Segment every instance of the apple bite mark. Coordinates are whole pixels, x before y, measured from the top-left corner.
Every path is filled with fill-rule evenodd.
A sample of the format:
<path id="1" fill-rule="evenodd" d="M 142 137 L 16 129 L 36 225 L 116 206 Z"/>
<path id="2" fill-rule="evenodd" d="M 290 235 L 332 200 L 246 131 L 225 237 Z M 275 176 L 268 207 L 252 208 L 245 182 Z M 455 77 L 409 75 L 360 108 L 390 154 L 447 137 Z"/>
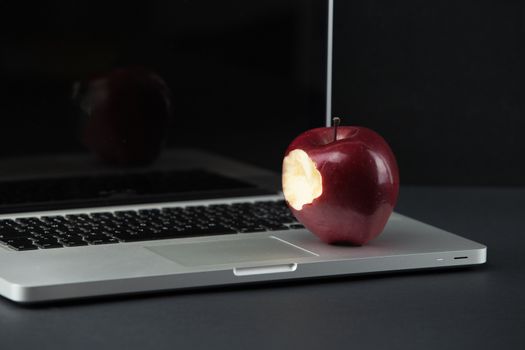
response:
<path id="1" fill-rule="evenodd" d="M 283 161 L 283 172 L 282 177 L 283 191 L 285 198 L 292 207 L 297 210 L 301 210 L 304 205 L 311 203 L 322 194 L 322 177 L 314 162 L 304 150 L 296 149 L 289 152 Z"/>

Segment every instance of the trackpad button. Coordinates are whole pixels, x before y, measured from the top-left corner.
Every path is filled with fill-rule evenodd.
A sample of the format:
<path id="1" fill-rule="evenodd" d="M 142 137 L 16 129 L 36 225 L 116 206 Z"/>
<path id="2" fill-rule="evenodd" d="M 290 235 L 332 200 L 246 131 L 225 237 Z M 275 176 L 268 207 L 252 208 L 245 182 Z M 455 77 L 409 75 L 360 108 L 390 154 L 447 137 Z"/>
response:
<path id="1" fill-rule="evenodd" d="M 145 248 L 151 251 L 177 263 L 188 267 L 214 265 L 233 264 L 261 261 L 279 260 L 283 259 L 312 257 L 317 255 L 307 251 L 274 237 L 262 237 L 260 238 L 254 238 L 234 240 L 226 240 L 203 242 L 177 244 L 162 246 L 151 246 Z"/>

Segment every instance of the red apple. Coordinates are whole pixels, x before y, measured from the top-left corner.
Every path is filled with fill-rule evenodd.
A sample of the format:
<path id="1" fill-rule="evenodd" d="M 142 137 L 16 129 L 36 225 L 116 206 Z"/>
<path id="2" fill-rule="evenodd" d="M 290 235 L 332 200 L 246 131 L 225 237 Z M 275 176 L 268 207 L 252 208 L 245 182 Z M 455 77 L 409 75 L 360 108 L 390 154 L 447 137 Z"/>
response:
<path id="1" fill-rule="evenodd" d="M 399 175 L 395 157 L 389 146 L 379 134 L 367 128 L 351 126 L 337 127 L 337 123 L 335 127 L 316 128 L 302 133 L 289 145 L 284 157 L 282 178 L 283 192 L 286 200 L 295 217 L 308 229 L 315 234 L 323 241 L 329 243 L 344 243 L 358 245 L 365 244 L 379 235 L 384 228 L 397 200 L 399 189 Z"/>

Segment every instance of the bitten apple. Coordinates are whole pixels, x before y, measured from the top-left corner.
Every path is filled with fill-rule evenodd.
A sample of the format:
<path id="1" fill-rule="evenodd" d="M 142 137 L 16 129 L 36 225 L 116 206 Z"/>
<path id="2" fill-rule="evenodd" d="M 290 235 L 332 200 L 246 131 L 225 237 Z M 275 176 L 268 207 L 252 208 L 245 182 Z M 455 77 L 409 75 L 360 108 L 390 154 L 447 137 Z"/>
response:
<path id="1" fill-rule="evenodd" d="M 362 245 L 377 237 L 383 230 L 396 203 L 399 190 L 399 179 L 398 168 L 395 157 L 389 146 L 379 134 L 367 128 L 351 126 L 338 127 L 339 119 L 334 117 L 334 126 L 309 130 L 298 136 L 287 148 L 283 162 L 282 182 L 285 199 L 296 218 L 323 241 L 329 243 L 342 243 Z"/>

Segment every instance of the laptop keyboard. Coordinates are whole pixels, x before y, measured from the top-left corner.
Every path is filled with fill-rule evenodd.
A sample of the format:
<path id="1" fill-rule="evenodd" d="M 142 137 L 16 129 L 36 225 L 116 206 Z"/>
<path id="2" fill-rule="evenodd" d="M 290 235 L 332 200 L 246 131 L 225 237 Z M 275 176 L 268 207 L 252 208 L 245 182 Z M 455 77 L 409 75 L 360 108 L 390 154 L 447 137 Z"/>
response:
<path id="1" fill-rule="evenodd" d="M 129 210 L 110 212 L 99 212 L 59 216 L 47 216 L 0 220 L 0 243 L 18 251 L 119 243 L 228 234 L 276 231 L 305 228 L 295 220 L 285 203 L 285 201 L 264 201 L 202 206 L 170 207 L 155 209 Z"/>

